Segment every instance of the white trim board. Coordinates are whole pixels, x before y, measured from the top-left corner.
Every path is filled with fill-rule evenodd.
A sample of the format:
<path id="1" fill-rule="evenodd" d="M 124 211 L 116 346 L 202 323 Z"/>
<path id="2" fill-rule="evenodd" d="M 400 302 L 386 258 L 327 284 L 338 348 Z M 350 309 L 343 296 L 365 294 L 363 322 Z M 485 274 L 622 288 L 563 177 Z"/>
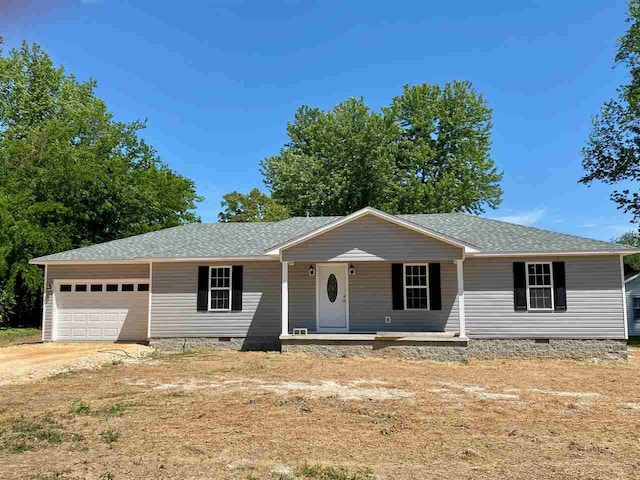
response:
<path id="1" fill-rule="evenodd" d="M 625 284 L 636 279 L 636 278 L 640 277 L 640 272 L 633 275 L 628 278 L 627 277 L 624 281 Z"/>
<path id="2" fill-rule="evenodd" d="M 622 291 L 623 313 L 624 331 L 625 339 L 629 339 L 628 328 L 628 319 L 626 295 L 626 285 L 624 275 L 624 264 L 623 255 L 620 255 L 620 272 L 622 284 Z"/>
<path id="3" fill-rule="evenodd" d="M 105 264 L 118 264 L 122 265 L 139 264 L 146 264 L 154 262 L 161 262 L 165 263 L 178 262 L 232 262 L 273 261 L 277 260 L 271 256 L 261 255 L 255 256 L 217 257 L 135 257 L 129 260 L 115 259 L 111 259 L 80 260 L 76 259 L 72 260 L 43 260 L 33 259 L 29 261 L 30 264 L 41 265 L 82 265 Z"/>

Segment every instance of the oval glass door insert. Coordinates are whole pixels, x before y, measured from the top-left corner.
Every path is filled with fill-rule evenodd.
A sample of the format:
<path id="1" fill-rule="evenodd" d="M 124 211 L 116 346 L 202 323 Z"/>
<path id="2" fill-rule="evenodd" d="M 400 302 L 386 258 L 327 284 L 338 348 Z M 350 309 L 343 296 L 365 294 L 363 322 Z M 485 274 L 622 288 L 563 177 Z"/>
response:
<path id="1" fill-rule="evenodd" d="M 338 292 L 338 284 L 336 276 L 334 274 L 330 274 L 327 281 L 327 292 L 328 298 L 331 303 L 334 303 L 336 300 Z"/>

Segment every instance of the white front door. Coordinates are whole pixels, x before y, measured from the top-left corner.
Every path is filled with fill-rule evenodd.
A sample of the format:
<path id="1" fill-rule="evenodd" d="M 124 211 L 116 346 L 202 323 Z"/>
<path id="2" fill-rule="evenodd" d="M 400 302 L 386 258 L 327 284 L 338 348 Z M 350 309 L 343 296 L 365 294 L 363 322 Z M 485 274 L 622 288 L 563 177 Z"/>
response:
<path id="1" fill-rule="evenodd" d="M 316 296 L 317 303 L 318 331 L 348 331 L 348 289 L 347 264 L 320 264 L 317 269 Z"/>

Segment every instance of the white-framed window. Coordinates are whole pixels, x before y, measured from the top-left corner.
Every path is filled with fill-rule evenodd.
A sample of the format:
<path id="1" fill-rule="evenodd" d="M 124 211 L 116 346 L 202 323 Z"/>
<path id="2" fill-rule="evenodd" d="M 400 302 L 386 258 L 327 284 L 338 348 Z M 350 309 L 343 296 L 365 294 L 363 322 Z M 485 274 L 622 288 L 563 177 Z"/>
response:
<path id="1" fill-rule="evenodd" d="M 211 266 L 209 269 L 209 311 L 231 311 L 231 284 L 232 270 L 231 266 Z"/>
<path id="2" fill-rule="evenodd" d="M 633 318 L 634 322 L 640 322 L 640 297 L 633 297 Z"/>
<path id="3" fill-rule="evenodd" d="M 404 293 L 404 300 L 405 310 L 429 310 L 429 289 L 428 264 L 403 264 L 404 271 L 403 274 L 404 283 L 403 287 Z"/>
<path id="4" fill-rule="evenodd" d="M 552 262 L 526 262 L 527 300 L 529 310 L 553 310 L 554 306 L 553 293 L 553 283 Z"/>

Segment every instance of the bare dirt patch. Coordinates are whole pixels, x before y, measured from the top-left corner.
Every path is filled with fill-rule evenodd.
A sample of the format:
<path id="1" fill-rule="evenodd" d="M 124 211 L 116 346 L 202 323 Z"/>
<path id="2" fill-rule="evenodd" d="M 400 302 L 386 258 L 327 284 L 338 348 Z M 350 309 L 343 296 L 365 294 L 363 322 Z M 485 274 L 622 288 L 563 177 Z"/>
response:
<path id="1" fill-rule="evenodd" d="M 317 383 L 305 382 L 267 382 L 259 379 L 245 378 L 231 380 L 217 379 L 190 378 L 180 380 L 176 383 L 163 383 L 157 380 L 149 382 L 142 379 L 126 380 L 129 385 L 142 386 L 161 391 L 165 390 L 188 392 L 198 391 L 213 394 L 251 393 L 262 394 L 266 392 L 271 392 L 282 395 L 296 394 L 309 398 L 332 397 L 344 400 L 362 401 L 366 400 L 375 401 L 394 400 L 412 397 L 412 393 L 397 389 L 379 387 L 386 382 L 374 381 L 368 382 L 360 380 L 349 382 L 343 384 L 332 381 L 321 381 Z M 366 384 L 376 387 L 365 388 Z"/>
<path id="2" fill-rule="evenodd" d="M 37 475 L 66 479 L 174 479 L 238 479 L 311 478 L 317 472 L 339 471 L 354 478 L 450 479 L 469 478 L 567 479 L 636 478 L 640 465 L 636 452 L 640 434 L 640 364 L 633 354 L 629 364 L 594 364 L 566 361 L 510 361 L 448 364 L 389 359 L 321 359 L 309 356 L 260 353 L 215 352 L 192 355 L 163 356 L 139 363 L 113 365 L 26 384 L 0 387 L 0 478 L 30 479 Z"/>
<path id="3" fill-rule="evenodd" d="M 0 385 L 17 384 L 22 384 L 77 370 L 98 368 L 102 366 L 117 363 L 129 363 L 138 361 L 151 353 L 153 349 L 142 345 L 134 344 L 82 343 L 46 343 L 44 344 L 11 346 L 0 350 Z"/>

